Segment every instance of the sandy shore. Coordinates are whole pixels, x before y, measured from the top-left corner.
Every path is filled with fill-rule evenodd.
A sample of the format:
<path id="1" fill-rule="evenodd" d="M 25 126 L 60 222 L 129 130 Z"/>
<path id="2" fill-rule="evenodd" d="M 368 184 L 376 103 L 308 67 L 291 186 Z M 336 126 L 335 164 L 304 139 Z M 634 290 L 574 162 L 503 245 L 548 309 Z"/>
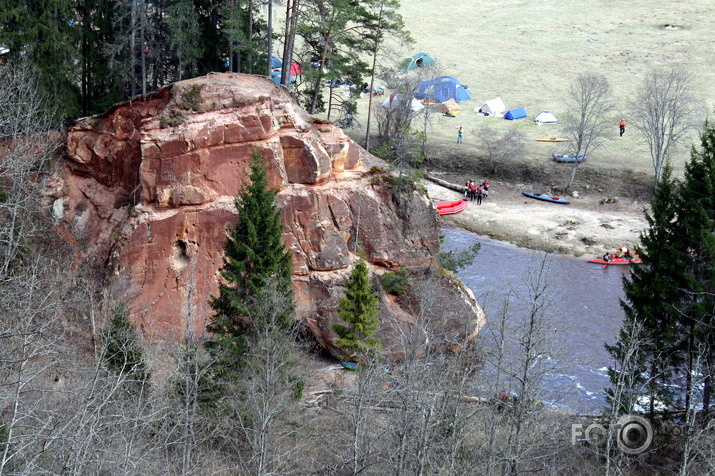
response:
<path id="1" fill-rule="evenodd" d="M 511 242 L 520 246 L 576 256 L 598 256 L 609 250 L 613 251 L 622 246 L 634 247 L 639 241 L 639 235 L 647 226 L 643 209 L 648 204 L 621 197 L 614 203 L 602 203 L 604 196 L 581 191 L 578 198 L 568 197 L 571 203 L 567 205 L 555 204 L 524 197 L 521 191 L 544 193 L 548 191 L 530 189 L 526 185 L 491 182 L 488 198 L 479 205 L 474 201 L 463 211 L 454 215 L 442 216 L 441 220 L 445 224 L 462 228 L 497 239 Z M 457 192 L 426 180 L 423 183 L 433 202 L 457 200 L 461 195 Z"/>

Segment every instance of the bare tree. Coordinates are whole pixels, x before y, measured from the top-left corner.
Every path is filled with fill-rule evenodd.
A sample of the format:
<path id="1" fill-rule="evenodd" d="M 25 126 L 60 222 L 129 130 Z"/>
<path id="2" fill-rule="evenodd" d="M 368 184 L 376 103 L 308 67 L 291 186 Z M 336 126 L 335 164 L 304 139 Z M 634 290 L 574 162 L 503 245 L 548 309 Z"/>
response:
<path id="1" fill-rule="evenodd" d="M 409 72 L 397 72 L 399 62 L 395 61 L 395 67 L 382 73 L 383 76 L 388 78 L 393 82 L 390 86 L 395 92 L 380 104 L 376 104 L 373 108 L 378 131 L 378 148 L 382 150 L 381 156 L 390 162 L 401 171 L 414 167 L 424 159 L 426 151 L 428 137 L 427 133 L 431 125 L 432 120 L 437 109 L 433 106 L 419 104 L 414 100 L 413 93 L 420 81 L 435 79 L 440 73 L 439 68 L 432 66 L 428 66 Z M 413 123 L 419 124 L 413 128 Z"/>
<path id="2" fill-rule="evenodd" d="M 685 139 L 688 131 L 692 128 L 695 112 L 695 101 L 691 91 L 691 75 L 686 71 L 674 68 L 667 70 L 653 70 L 644 79 L 637 91 L 634 99 L 630 106 L 631 123 L 642 135 L 649 148 L 655 175 L 656 184 L 660 182 L 665 164 L 669 159 L 673 148 Z"/>
<path id="3" fill-rule="evenodd" d="M 49 414 L 49 395 L 43 391 L 64 362 L 60 355 L 63 332 L 61 321 L 61 284 L 64 278 L 58 270 L 67 268 L 47 252 L 53 246 L 50 220 L 42 205 L 40 191 L 50 169 L 50 156 L 56 145 L 51 138 L 52 114 L 44 108 L 47 99 L 26 64 L 22 63 L 0 65 L 0 311 L 0 424 L 4 433 L 0 445 L 0 473 L 37 474 L 43 446 L 50 437 L 55 420 Z"/>
<path id="4" fill-rule="evenodd" d="M 554 292 L 547 278 L 551 261 L 550 255 L 535 252 L 520 288 L 511 289 L 505 298 L 495 330 L 484 332 L 486 338 L 493 337 L 494 343 L 485 342 L 485 367 L 480 390 L 485 392 L 494 410 L 493 414 L 484 413 L 480 419 L 484 430 L 483 441 L 476 451 L 480 456 L 480 474 L 495 475 L 548 472 L 559 475 L 558 464 L 554 457 L 563 447 L 556 442 L 562 439 L 552 415 L 543 405 L 544 400 L 556 405 L 563 396 L 563 391 L 550 388 L 546 377 L 557 373 L 561 356 L 556 339 L 559 329 L 559 321 L 549 313 L 549 304 L 554 298 Z"/>
<path id="5" fill-rule="evenodd" d="M 291 455 L 300 450 L 300 445 L 296 445 L 294 437 L 300 426 L 290 417 L 302 394 L 303 380 L 296 368 L 297 350 L 294 337 L 285 331 L 281 321 L 287 313 L 293 310 L 292 296 L 287 296 L 279 290 L 276 283 L 269 283 L 267 291 L 256 297 L 249 316 L 252 328 L 250 346 L 246 354 L 247 364 L 236 387 L 241 400 L 237 402 L 239 423 L 250 449 L 246 459 L 247 467 L 251 474 L 264 475 L 284 473 L 291 460 Z"/>
<path id="6" fill-rule="evenodd" d="M 593 73 L 584 73 L 579 75 L 570 86 L 567 101 L 570 113 L 564 120 L 565 127 L 564 132 L 570 138 L 569 147 L 570 151 L 575 157 L 570 176 L 564 188 L 569 189 L 572 185 L 578 168 L 581 163 L 579 156 L 585 156 L 601 147 L 605 140 L 606 132 L 612 122 L 608 116 L 613 107 L 611 97 L 611 88 L 604 75 Z"/>
<path id="7" fill-rule="evenodd" d="M 481 144 L 489 164 L 489 167 L 492 174 L 497 173 L 500 167 L 507 159 L 520 156 L 523 153 L 525 136 L 521 131 L 510 129 L 501 133 L 498 132 L 489 126 L 485 125 L 478 129 L 474 134 Z"/>

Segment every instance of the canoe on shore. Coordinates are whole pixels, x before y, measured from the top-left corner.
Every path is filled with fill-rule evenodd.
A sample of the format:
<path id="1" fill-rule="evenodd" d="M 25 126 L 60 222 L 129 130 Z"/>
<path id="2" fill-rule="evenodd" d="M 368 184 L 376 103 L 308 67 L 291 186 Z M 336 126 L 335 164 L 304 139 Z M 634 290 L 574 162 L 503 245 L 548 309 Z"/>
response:
<path id="1" fill-rule="evenodd" d="M 553 196 L 546 194 L 540 194 L 528 192 L 521 192 L 524 196 L 535 199 L 554 203 L 565 204 L 570 204 L 570 201 L 559 197 Z"/>
<path id="2" fill-rule="evenodd" d="M 555 162 L 560 163 L 581 163 L 586 160 L 587 156 L 586 154 L 581 154 L 577 156 L 572 154 L 565 154 L 553 153 L 552 158 Z"/>
<path id="3" fill-rule="evenodd" d="M 439 214 L 442 215 L 454 214 L 460 212 L 465 209 L 468 205 L 468 200 L 461 200 L 446 202 L 439 202 L 434 204 Z"/>
<path id="4" fill-rule="evenodd" d="M 547 142 L 565 142 L 571 140 L 567 138 L 549 137 L 551 138 L 545 138 L 535 139 L 536 141 Z"/>

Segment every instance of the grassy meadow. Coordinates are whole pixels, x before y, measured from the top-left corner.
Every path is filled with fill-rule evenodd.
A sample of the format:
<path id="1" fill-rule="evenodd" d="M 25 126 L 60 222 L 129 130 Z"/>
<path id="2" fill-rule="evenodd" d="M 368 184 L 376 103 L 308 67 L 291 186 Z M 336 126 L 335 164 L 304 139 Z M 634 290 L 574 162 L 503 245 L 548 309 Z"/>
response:
<path id="1" fill-rule="evenodd" d="M 605 147 L 592 154 L 587 163 L 589 167 L 629 168 L 636 172 L 652 173 L 651 158 L 637 131 L 629 127 L 623 137 L 619 137 L 617 122 L 621 116 L 628 120 L 628 104 L 647 71 L 661 67 L 678 67 L 691 73 L 701 119 L 694 126 L 691 142 L 697 140 L 697 131 L 712 113 L 715 102 L 715 47 L 711 26 L 715 17 L 715 7 L 710 0 L 636 0 L 626 1 L 604 0 L 470 0 L 463 2 L 448 0 L 402 0 L 401 12 L 415 42 L 410 47 L 397 47 L 398 55 L 408 56 L 421 50 L 433 57 L 441 74 L 454 76 L 469 87 L 474 99 L 462 103 L 456 119 L 435 114 L 428 140 L 437 154 L 449 150 L 465 154 L 480 152 L 471 132 L 486 124 L 498 129 L 517 128 L 528 138 L 524 157 L 515 159 L 547 163 L 552 152 L 560 152 L 558 144 L 537 142 L 532 139 L 559 135 L 559 125 L 537 125 L 532 121 L 539 112 L 546 110 L 563 117 L 568 86 L 580 72 L 599 72 L 607 78 L 612 88 L 615 105 L 612 134 Z M 514 121 L 484 117 L 474 113 L 486 100 L 501 96 L 508 108 L 523 106 L 530 117 Z M 677 174 L 689 155 L 689 147 L 679 147 L 672 155 Z M 366 121 L 366 98 L 360 101 L 358 119 L 363 126 Z M 456 150 L 456 132 L 461 125 L 465 130 L 464 145 Z M 390 64 L 395 59 L 384 56 L 382 64 Z M 360 137 L 360 129 L 354 131 L 356 139 Z"/>

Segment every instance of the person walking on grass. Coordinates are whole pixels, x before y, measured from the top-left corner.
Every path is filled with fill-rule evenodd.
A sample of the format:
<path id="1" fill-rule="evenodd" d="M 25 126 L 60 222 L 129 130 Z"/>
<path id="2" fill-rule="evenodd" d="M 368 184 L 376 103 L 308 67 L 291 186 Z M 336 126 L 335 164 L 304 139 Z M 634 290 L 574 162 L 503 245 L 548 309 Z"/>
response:
<path id="1" fill-rule="evenodd" d="M 458 131 L 457 139 L 457 143 L 460 144 L 462 144 L 463 138 L 463 127 L 460 127 Z"/>
<path id="2" fill-rule="evenodd" d="M 619 125 L 620 136 L 622 137 L 625 131 L 626 124 L 627 124 L 625 120 L 623 118 L 619 121 L 618 125 Z"/>
<path id="3" fill-rule="evenodd" d="M 478 186 L 476 190 L 477 204 L 480 205 L 481 205 L 482 200 L 483 196 L 483 191 L 481 185 L 479 188 Z"/>

